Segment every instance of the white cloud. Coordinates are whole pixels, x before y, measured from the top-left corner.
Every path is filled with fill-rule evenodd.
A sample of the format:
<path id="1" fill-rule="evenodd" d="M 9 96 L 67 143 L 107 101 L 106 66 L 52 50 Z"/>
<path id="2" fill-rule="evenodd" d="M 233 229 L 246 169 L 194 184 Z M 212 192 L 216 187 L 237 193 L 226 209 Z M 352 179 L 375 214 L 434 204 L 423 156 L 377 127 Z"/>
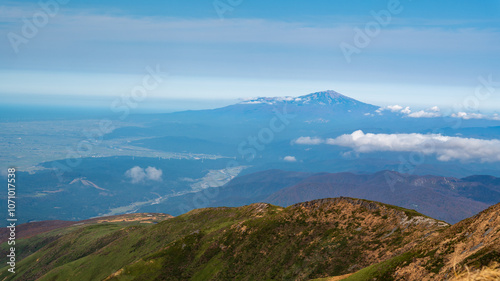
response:
<path id="1" fill-rule="evenodd" d="M 393 112 L 400 112 L 403 108 L 402 106 L 398 105 L 388 105 L 390 106 L 381 107 L 376 110 L 377 113 L 381 114 L 382 111 L 386 111 L 387 110 Z"/>
<path id="2" fill-rule="evenodd" d="M 491 116 L 484 115 L 480 113 L 473 113 L 459 112 L 451 115 L 452 117 L 466 119 L 464 120 L 475 119 L 480 119 L 499 120 L 500 122 L 500 116 L 497 114 L 496 113 Z"/>
<path id="3" fill-rule="evenodd" d="M 398 105 L 390 105 L 386 107 L 386 108 L 392 112 L 398 112 L 402 110 L 403 108 L 402 106 Z"/>
<path id="4" fill-rule="evenodd" d="M 357 152 L 393 151 L 400 152 L 418 152 L 427 155 L 435 154 L 440 161 L 461 160 L 479 160 L 482 162 L 493 162 L 500 161 L 500 139 L 488 140 L 443 136 L 439 134 L 430 134 L 426 135 L 413 133 L 414 134 L 366 134 L 359 130 L 349 135 L 343 135 L 336 138 L 327 140 L 326 144 L 336 145 L 353 148 Z"/>
<path id="5" fill-rule="evenodd" d="M 432 107 L 428 110 L 435 112 L 440 112 L 440 108 L 438 106 L 434 106 Z"/>
<path id="6" fill-rule="evenodd" d="M 410 114 L 411 112 L 410 106 L 409 108 L 408 106 L 406 107 L 402 110 L 400 112 L 404 114 Z"/>
<path id="7" fill-rule="evenodd" d="M 316 145 L 320 144 L 324 142 L 321 138 L 315 137 L 299 137 L 298 139 L 293 142 L 293 143 L 305 145 Z"/>
<path id="8" fill-rule="evenodd" d="M 149 167 L 145 169 L 147 176 L 148 179 L 156 181 L 161 181 L 162 179 L 162 171 L 161 169 L 157 169 L 153 167 Z"/>
<path id="9" fill-rule="evenodd" d="M 404 107 L 399 105 L 390 105 L 388 106 L 382 107 L 376 110 L 377 113 L 382 114 L 383 111 L 389 111 L 406 115 L 409 117 L 416 118 L 426 118 L 439 117 L 441 116 L 440 109 L 438 106 L 434 106 L 427 110 L 421 110 L 416 112 L 412 112 L 411 108 L 407 106 L 408 107 Z"/>
<path id="10" fill-rule="evenodd" d="M 129 177 L 131 179 L 132 183 L 137 183 L 143 180 L 146 176 L 146 174 L 143 169 L 138 166 L 136 166 L 126 171 L 125 176 Z"/>
<path id="11" fill-rule="evenodd" d="M 439 117 L 442 115 L 438 112 L 434 111 L 430 112 L 422 110 L 408 114 L 408 117 L 417 118 L 426 118 Z"/>
<path id="12" fill-rule="evenodd" d="M 407 114 L 411 113 L 411 111 L 410 107 L 405 107 L 398 105 L 391 105 L 383 107 L 382 107 L 376 110 L 380 115 L 382 111 L 391 111 L 391 112 Z"/>
<path id="13" fill-rule="evenodd" d="M 125 172 L 125 176 L 129 178 L 130 178 L 132 183 L 138 183 L 144 180 L 146 180 L 161 181 L 162 179 L 162 171 L 163 170 L 152 167 L 148 167 L 144 169 L 138 166 L 135 166 Z"/>
<path id="14" fill-rule="evenodd" d="M 285 156 L 283 160 L 289 162 L 296 162 L 297 160 L 295 156 Z"/>
<path id="15" fill-rule="evenodd" d="M 378 134 L 366 133 L 359 130 L 350 134 L 346 134 L 338 137 L 325 140 L 326 144 L 353 148 L 356 153 L 364 153 L 381 151 L 404 152 L 417 152 L 426 155 L 436 155 L 438 160 L 442 161 L 459 160 L 472 160 L 484 162 L 495 162 L 500 161 L 500 140 L 497 139 L 489 140 L 443 136 L 439 134 L 426 134 L 428 135 L 414 133 L 410 134 Z"/>
<path id="16" fill-rule="evenodd" d="M 434 106 L 428 109 L 412 112 L 411 107 L 405 107 L 398 105 L 388 105 L 390 106 L 381 107 L 375 111 L 381 116 L 383 111 L 388 111 L 396 113 L 400 113 L 412 118 L 433 118 L 442 117 L 441 110 L 438 106 Z M 457 118 L 461 118 L 467 120 L 471 119 L 475 119 L 500 120 L 500 116 L 496 113 L 490 116 L 479 113 L 458 112 L 451 114 L 451 117 Z"/>

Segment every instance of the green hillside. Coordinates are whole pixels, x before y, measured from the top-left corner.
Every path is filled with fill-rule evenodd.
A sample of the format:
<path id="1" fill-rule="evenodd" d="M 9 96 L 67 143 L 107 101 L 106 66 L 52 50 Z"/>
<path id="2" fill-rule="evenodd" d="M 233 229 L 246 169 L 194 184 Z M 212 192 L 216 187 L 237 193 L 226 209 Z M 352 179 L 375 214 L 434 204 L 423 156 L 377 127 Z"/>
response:
<path id="1" fill-rule="evenodd" d="M 1 280 L 217 280 L 302 280 L 346 274 L 385 260 L 414 246 L 418 240 L 431 232 L 445 228 L 443 223 L 421 216 L 413 211 L 359 199 L 338 198 L 319 200 L 298 204 L 285 208 L 261 203 L 235 208 L 211 208 L 194 210 L 184 215 L 153 224 L 142 224 L 135 222 L 103 222 L 85 226 L 76 226 L 56 230 L 19 241 L 17 250 L 22 260 L 18 262 L 16 275 L 2 270 Z M 422 222 L 415 222 L 415 216 L 422 218 Z"/>

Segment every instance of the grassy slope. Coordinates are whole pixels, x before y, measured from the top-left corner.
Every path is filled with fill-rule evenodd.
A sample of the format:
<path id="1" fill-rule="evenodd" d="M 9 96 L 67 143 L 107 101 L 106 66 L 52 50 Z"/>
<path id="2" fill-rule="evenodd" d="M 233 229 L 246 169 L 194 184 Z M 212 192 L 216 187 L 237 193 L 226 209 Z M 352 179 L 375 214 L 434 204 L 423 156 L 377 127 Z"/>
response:
<path id="1" fill-rule="evenodd" d="M 13 280 L 102 280 L 109 276 L 109 280 L 258 280 L 281 279 L 305 280 L 348 273 L 393 256 L 400 250 L 434 228 L 427 226 L 401 226 L 400 221 L 409 211 L 363 200 L 343 199 L 332 199 L 315 201 L 283 208 L 265 204 L 255 204 L 238 208 L 215 208 L 195 210 L 187 214 L 152 225 L 106 223 L 51 232 L 31 238 L 19 243 L 19 254 L 30 247 L 32 254 L 17 263 L 17 275 L 12 275 L 3 270 L 0 279 Z M 44 247 L 44 238 L 52 241 Z"/>
<path id="2" fill-rule="evenodd" d="M 150 224 L 146 225 L 130 222 L 103 223 L 89 226 L 82 226 L 58 230 L 40 235 L 24 240 L 19 240 L 17 247 L 17 253 L 28 253 L 28 248 L 40 247 L 40 250 L 18 262 L 15 276 L 3 269 L 0 278 L 6 277 L 10 280 L 33 280 L 37 278 L 44 280 L 67 280 L 68 275 L 81 280 L 98 280 L 103 279 L 123 266 L 155 251 L 174 240 L 193 231 L 204 219 L 199 217 L 197 222 L 190 223 L 185 217 L 172 218 L 173 222 L 168 224 L 161 223 L 154 225 Z M 220 212 L 220 217 L 212 221 L 215 225 L 222 224 L 228 219 Z M 43 241 L 53 241 L 47 244 Z"/>

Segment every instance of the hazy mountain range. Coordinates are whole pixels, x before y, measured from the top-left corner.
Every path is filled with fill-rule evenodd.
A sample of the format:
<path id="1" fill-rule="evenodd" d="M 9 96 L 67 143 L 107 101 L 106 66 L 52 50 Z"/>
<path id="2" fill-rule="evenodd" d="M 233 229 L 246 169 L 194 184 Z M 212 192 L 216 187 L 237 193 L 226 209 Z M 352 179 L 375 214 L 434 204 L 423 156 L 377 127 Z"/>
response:
<path id="1" fill-rule="evenodd" d="M 192 209 L 211 206 L 238 206 L 258 202 L 267 202 L 283 206 L 306 200 L 339 196 L 349 196 L 374 200 L 406 207 L 449 222 L 456 222 L 498 202 L 500 163 L 497 159 L 500 154 L 500 121 L 485 118 L 473 119 L 445 116 L 436 107 L 418 111 L 399 105 L 380 107 L 361 102 L 333 91 L 324 91 L 297 97 L 263 97 L 245 100 L 222 108 L 161 114 L 129 115 L 125 121 L 113 122 L 114 129 L 102 136 L 101 140 L 89 141 L 78 127 L 92 122 L 68 120 L 68 126 L 74 125 L 75 133 L 65 133 L 69 128 L 60 128 L 50 122 L 35 122 L 33 135 L 23 135 L 22 141 L 33 138 L 31 151 L 36 155 L 49 147 L 55 151 L 60 141 L 63 156 L 77 144 L 92 145 L 92 152 L 82 155 L 76 166 L 68 166 L 75 159 L 63 159 L 43 162 L 28 172 L 18 172 L 24 188 L 19 193 L 22 214 L 19 219 L 23 222 L 47 219 L 80 220 L 98 216 L 138 212 L 162 212 L 178 215 Z M 19 137 L 14 133 L 7 142 L 15 145 Z M 203 196 L 214 188 L 218 190 L 217 195 Z M 35 157 L 30 154 L 18 159 Z"/>
<path id="2" fill-rule="evenodd" d="M 207 192 L 203 191 L 170 198 L 156 205 L 144 206 L 138 210 L 145 212 L 158 212 L 163 210 L 170 214 L 177 215 L 181 214 L 179 206 L 189 209 L 200 207 L 198 203 L 203 202 L 207 207 L 230 206 L 239 206 L 259 202 L 265 202 L 285 207 L 302 201 L 333 197 L 346 196 L 372 200 L 416 210 L 426 215 L 451 223 L 455 223 L 473 215 L 500 201 L 500 178 L 489 176 L 473 176 L 460 179 L 451 177 L 407 175 L 391 171 L 383 171 L 373 174 L 333 173 L 314 173 L 292 172 L 277 170 L 268 170 L 238 177 L 214 191 Z M 210 198 L 203 195 L 210 192 L 218 195 Z"/>

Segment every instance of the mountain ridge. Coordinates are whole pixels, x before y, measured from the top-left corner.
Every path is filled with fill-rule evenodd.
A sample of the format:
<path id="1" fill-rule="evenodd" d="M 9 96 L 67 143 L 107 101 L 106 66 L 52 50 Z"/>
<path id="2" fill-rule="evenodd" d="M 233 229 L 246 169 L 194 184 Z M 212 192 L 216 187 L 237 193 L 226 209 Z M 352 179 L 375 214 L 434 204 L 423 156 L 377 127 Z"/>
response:
<path id="1" fill-rule="evenodd" d="M 412 248 L 429 233 L 446 228 L 447 224 L 424 216 L 414 211 L 394 206 L 352 198 L 330 198 L 303 203 L 284 208 L 265 203 L 258 203 L 236 208 L 224 207 L 197 209 L 180 216 L 149 225 L 132 224 L 126 225 L 119 221 L 73 226 L 69 229 L 61 229 L 22 240 L 19 244 L 19 252 L 26 252 L 28 244 L 34 253 L 24 257 L 18 262 L 19 271 L 15 277 L 27 280 L 41 279 L 64 280 L 71 276 L 80 280 L 121 280 L 138 279 L 159 280 L 225 280 L 244 279 L 250 277 L 257 279 L 283 279 L 306 280 L 310 278 L 350 273 L 376 262 L 382 261 Z M 66 248 L 69 242 L 75 245 L 69 253 Z M 1 276 L 10 280 L 13 276 L 3 272 Z M 370 244 L 376 240 L 379 244 Z"/>
<path id="2" fill-rule="evenodd" d="M 3 280 L 66 280 L 70 278 L 84 280 L 220 280 L 276 279 L 305 280 L 338 276 L 337 280 L 446 280 L 458 268 L 478 268 L 500 258 L 500 203 L 454 225 L 430 218 L 412 210 L 368 200 L 346 197 L 337 197 L 301 202 L 285 208 L 265 203 L 257 203 L 235 208 L 224 207 L 197 209 L 180 216 L 164 220 L 155 224 L 125 223 L 119 220 L 103 218 L 100 223 L 88 225 L 77 225 L 19 240 L 18 248 L 21 253 L 32 252 L 19 257 L 18 271 L 15 276 L 3 270 L 0 275 Z M 68 243 L 74 245 L 71 251 L 67 251 Z M 5 242 L 1 248 L 5 252 Z"/>
<path id="3" fill-rule="evenodd" d="M 456 276 L 458 272 L 473 272 L 485 266 L 489 266 L 500 260 L 500 202 L 471 217 L 461 221 L 453 225 L 436 235 L 431 236 L 413 249 L 403 254 L 377 264 L 372 265 L 357 272 L 344 280 L 405 280 L 412 281 L 449 280 L 450 276 Z M 479 280 L 496 280 L 492 275 L 492 279 L 476 279 Z M 472 280 L 467 278 L 462 280 Z"/>
<path id="4" fill-rule="evenodd" d="M 496 184 L 498 177 L 485 182 L 477 181 L 480 177 L 472 177 L 461 179 L 449 177 L 408 175 L 390 171 L 382 171 L 374 174 L 356 174 L 347 172 L 341 173 L 322 173 L 313 175 L 291 186 L 281 189 L 268 197 L 263 201 L 282 206 L 287 206 L 302 201 L 328 197 L 347 196 L 367 199 L 401 206 L 417 208 L 422 212 L 430 216 L 454 223 L 481 211 L 491 205 L 500 202 L 500 185 Z M 468 206 L 463 208 L 457 206 Z"/>

